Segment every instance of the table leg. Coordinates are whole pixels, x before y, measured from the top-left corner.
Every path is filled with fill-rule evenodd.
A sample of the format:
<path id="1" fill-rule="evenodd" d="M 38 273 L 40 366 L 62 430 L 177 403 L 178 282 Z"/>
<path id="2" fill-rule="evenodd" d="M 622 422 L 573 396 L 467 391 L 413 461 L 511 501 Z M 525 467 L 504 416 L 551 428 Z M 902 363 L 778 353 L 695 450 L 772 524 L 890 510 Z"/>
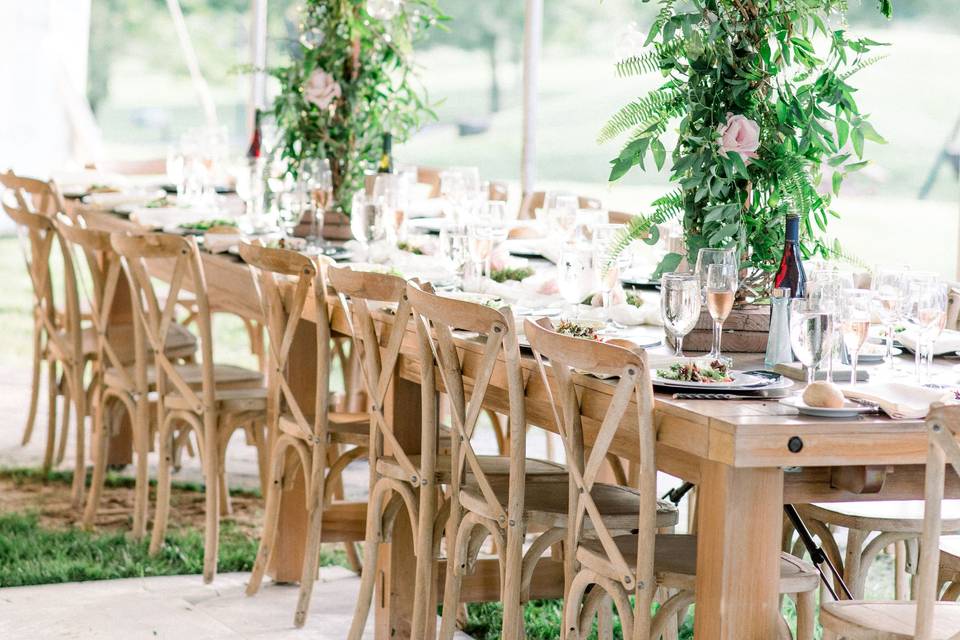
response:
<path id="1" fill-rule="evenodd" d="M 401 513 L 396 519 L 390 544 L 386 544 L 381 550 L 376 583 L 375 604 L 375 637 L 379 640 L 403 640 L 411 638 L 414 593 L 413 582 L 417 571 L 413 533 L 405 513 Z M 403 379 L 396 376 L 387 395 L 385 406 L 385 417 L 393 429 L 400 446 L 408 453 L 418 453 L 420 449 L 421 406 L 420 385 Z M 435 617 L 431 617 L 428 623 L 431 627 L 435 624 Z"/>
<path id="2" fill-rule="evenodd" d="M 736 468 L 709 461 L 702 463 L 699 491 L 699 513 L 695 637 L 699 640 L 767 640 L 777 637 L 779 563 L 782 523 L 783 475 L 780 469 Z"/>

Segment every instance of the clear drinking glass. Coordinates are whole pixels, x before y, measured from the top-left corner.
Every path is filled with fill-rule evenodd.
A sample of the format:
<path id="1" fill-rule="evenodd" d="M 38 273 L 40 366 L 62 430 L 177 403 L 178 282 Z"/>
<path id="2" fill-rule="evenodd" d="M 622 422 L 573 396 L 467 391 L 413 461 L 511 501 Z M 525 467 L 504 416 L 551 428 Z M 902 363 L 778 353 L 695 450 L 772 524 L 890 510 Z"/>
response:
<path id="1" fill-rule="evenodd" d="M 615 257 L 611 257 L 611 248 L 616 239 L 625 228 L 623 224 L 599 224 L 593 227 L 591 241 L 593 269 L 596 279 L 596 286 L 601 295 L 604 319 L 609 322 L 612 293 L 620 281 L 621 272 L 629 265 L 629 256 L 622 252 Z"/>
<path id="2" fill-rule="evenodd" d="M 874 306 L 876 313 L 885 329 L 886 339 L 885 367 L 888 371 L 894 368 L 893 353 L 894 336 L 896 323 L 902 320 L 903 300 L 905 296 L 906 275 L 908 271 L 908 267 L 877 267 L 872 279 L 872 288 L 875 293 Z"/>
<path id="3" fill-rule="evenodd" d="M 856 379 L 859 354 L 868 334 L 871 321 L 874 295 L 873 290 L 857 289 L 848 289 L 843 291 L 840 307 L 840 330 L 843 343 L 850 357 L 851 366 L 850 385 L 856 384 Z"/>
<path id="4" fill-rule="evenodd" d="M 661 278 L 661 317 L 666 331 L 672 335 L 676 344 L 675 355 L 683 358 L 682 345 L 683 337 L 692 330 L 699 319 L 701 311 L 701 290 L 698 276 L 694 273 L 684 272 L 665 273 Z"/>
<path id="5" fill-rule="evenodd" d="M 181 149 L 178 145 L 170 145 L 167 150 L 166 161 L 166 166 L 165 166 L 167 178 L 175 188 L 178 199 L 182 198 L 184 194 L 185 184 L 185 157 Z"/>
<path id="6" fill-rule="evenodd" d="M 589 293 L 591 269 L 591 252 L 589 246 L 567 244 L 561 251 L 557 265 L 557 276 L 559 289 L 562 296 L 571 309 L 570 319 L 576 320 L 579 316 L 579 306 L 585 296 Z"/>
<path id="7" fill-rule="evenodd" d="M 735 248 L 722 249 L 702 248 L 698 250 L 695 271 L 699 278 L 701 287 L 705 290 L 707 286 L 707 274 L 709 266 L 713 264 L 719 264 L 730 265 L 735 270 L 739 267 Z"/>
<path id="8" fill-rule="evenodd" d="M 795 355 L 806 368 L 807 385 L 815 380 L 817 370 L 828 353 L 832 351 L 833 326 L 834 311 L 818 299 L 797 298 L 791 301 L 790 310 L 790 332 L 791 344 Z"/>
<path id="9" fill-rule="evenodd" d="M 918 383 L 925 384 L 929 381 L 931 364 L 933 357 L 934 344 L 945 326 L 948 295 L 947 286 L 938 279 L 918 279 L 911 282 L 908 294 L 910 310 L 906 317 L 917 330 L 916 351 L 916 375 Z"/>
<path id="10" fill-rule="evenodd" d="M 468 234 L 454 226 L 449 226 L 441 229 L 439 237 L 440 251 L 451 270 L 455 279 L 454 286 L 462 288 L 467 265 L 470 260 L 470 239 Z"/>
<path id="11" fill-rule="evenodd" d="M 731 311 L 733 306 L 738 285 L 737 268 L 729 264 L 719 263 L 713 263 L 706 268 L 706 279 L 705 296 L 708 310 L 714 322 L 713 339 L 713 346 L 709 355 L 711 359 L 717 360 L 721 359 L 722 325 Z"/>
<path id="12" fill-rule="evenodd" d="M 809 272 L 806 285 L 806 296 L 811 299 L 819 299 L 827 310 L 839 315 L 843 291 L 854 288 L 853 274 L 848 271 L 842 271 L 835 269 L 814 269 Z M 839 346 L 839 340 L 836 332 L 840 330 L 837 322 L 832 325 L 835 333 L 831 340 L 831 350 L 826 356 L 827 381 L 833 381 L 833 365 L 835 352 Z"/>
<path id="13" fill-rule="evenodd" d="M 384 238 L 382 206 L 372 197 L 367 195 L 364 190 L 357 190 L 352 199 L 350 222 L 352 235 L 365 249 L 372 243 Z"/>

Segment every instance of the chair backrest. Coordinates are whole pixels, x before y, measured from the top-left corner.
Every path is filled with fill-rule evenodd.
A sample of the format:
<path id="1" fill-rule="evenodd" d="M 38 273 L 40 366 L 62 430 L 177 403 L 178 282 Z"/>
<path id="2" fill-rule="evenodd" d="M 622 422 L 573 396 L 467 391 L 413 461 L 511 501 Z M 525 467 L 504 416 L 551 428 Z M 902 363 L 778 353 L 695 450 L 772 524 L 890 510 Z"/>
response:
<path id="1" fill-rule="evenodd" d="M 370 436 L 369 455 L 372 466 L 384 455 L 385 445 L 389 445 L 391 453 L 414 485 L 420 485 L 420 478 L 432 478 L 435 468 L 430 465 L 433 456 L 422 456 L 419 469 L 412 461 L 393 433 L 385 412 L 386 395 L 394 374 L 411 315 L 411 308 L 406 293 L 406 281 L 394 275 L 353 270 L 345 267 L 329 267 L 327 271 L 328 282 L 336 292 L 349 324 L 370 406 Z M 390 322 L 379 322 L 371 308 L 372 304 L 397 304 Z M 431 451 L 436 447 L 430 445 L 430 434 L 424 429 L 421 451 Z"/>
<path id="2" fill-rule="evenodd" d="M 925 482 L 925 511 L 917 585 L 917 611 L 915 635 L 916 640 L 931 640 L 935 626 L 934 614 L 935 604 L 939 597 L 939 569 L 942 501 L 944 496 L 945 476 L 949 466 L 960 476 L 960 445 L 957 440 L 960 435 L 960 405 L 947 406 L 942 404 L 936 404 L 931 407 L 926 423 L 929 440 Z"/>
<path id="3" fill-rule="evenodd" d="M 139 235 L 111 233 L 111 246 L 122 257 L 124 270 L 130 283 L 134 301 L 134 312 L 143 329 L 147 347 L 153 354 L 156 372 L 156 389 L 161 398 L 173 389 L 180 393 L 194 412 L 214 417 L 216 405 L 211 317 L 204 272 L 200 255 L 194 239 L 170 234 L 158 233 Z M 196 302 L 196 322 L 199 332 L 202 363 L 201 385 L 202 397 L 184 379 L 164 350 L 172 326 L 176 321 L 175 314 L 178 298 L 189 282 Z M 147 262 L 163 263 L 171 275 L 165 304 L 161 306 Z"/>
<path id="4" fill-rule="evenodd" d="M 535 210 L 543 207 L 546 196 L 546 191 L 537 191 L 525 194 L 521 202 L 520 210 L 518 215 L 518 219 L 533 219 Z M 601 208 L 601 203 L 598 199 L 587 196 L 578 196 L 578 207 L 584 209 L 597 209 Z"/>
<path id="5" fill-rule="evenodd" d="M 270 368 L 276 375 L 271 377 L 270 400 L 270 417 L 275 420 L 284 406 L 289 410 L 305 439 L 326 442 L 328 423 L 330 364 L 330 331 L 326 300 L 325 268 L 332 262 L 325 258 L 319 267 L 309 258 L 295 251 L 243 243 L 240 247 L 240 255 L 250 267 L 256 287 L 262 315 L 266 323 L 268 337 Z M 313 418 L 312 425 L 290 384 L 288 362 L 295 335 L 311 291 L 314 296 L 316 311 L 317 362 L 315 406 L 311 409 Z"/>
<path id="6" fill-rule="evenodd" d="M 130 287 L 123 275 L 120 256 L 113 249 L 109 231 L 88 227 L 82 218 L 71 219 L 61 214 L 54 220 L 57 230 L 65 242 L 68 254 L 65 260 L 65 268 L 68 280 L 78 281 L 89 310 L 90 320 L 97 335 L 99 359 L 98 366 L 114 368 L 116 374 L 122 377 L 129 388 L 145 389 L 145 377 L 146 353 L 143 333 L 138 323 L 133 323 L 134 350 L 122 356 L 108 338 L 111 327 L 111 313 L 116 296 L 121 287 Z M 132 374 L 127 368 L 131 361 L 130 354 L 136 366 Z M 80 273 L 81 262 L 86 266 L 87 278 Z"/>
<path id="7" fill-rule="evenodd" d="M 69 251 L 54 222 L 60 200 L 53 184 L 29 178 L 20 177 L 10 172 L 0 175 L 0 182 L 7 190 L 2 200 L 4 210 L 17 226 L 26 267 L 31 283 L 34 296 L 34 311 L 48 341 L 61 357 L 79 358 L 82 351 L 81 316 L 77 283 Z M 65 268 L 62 301 L 54 292 L 53 267 L 54 247 L 61 253 Z"/>
<path id="8" fill-rule="evenodd" d="M 535 321 L 525 320 L 524 329 L 534 353 L 545 388 L 550 397 L 555 421 L 565 448 L 570 477 L 579 499 L 571 502 L 569 523 L 578 545 L 585 517 L 589 517 L 596 536 L 612 564 L 618 568 L 624 588 L 636 591 L 635 624 L 647 631 L 634 637 L 648 637 L 650 621 L 650 608 L 655 589 L 653 574 L 654 545 L 657 509 L 655 451 L 656 437 L 653 416 L 653 392 L 645 353 L 632 351 L 622 347 L 556 333 L 549 319 Z M 639 476 L 640 502 L 638 560 L 636 568 L 628 565 L 615 543 L 613 534 L 605 525 L 591 494 L 618 428 L 630 409 L 631 400 L 635 400 L 639 433 Z M 585 451 L 580 406 L 575 381 L 576 371 L 619 377 L 602 423 L 597 433 L 588 458 Z M 550 385 L 544 358 L 549 359 L 556 395 Z"/>
<path id="9" fill-rule="evenodd" d="M 511 310 L 497 310 L 480 304 L 439 296 L 412 283 L 408 283 L 407 291 L 417 328 L 422 350 L 436 366 L 444 390 L 449 398 L 452 427 L 452 480 L 451 493 L 454 509 L 460 487 L 467 472 L 471 474 L 489 509 L 503 524 L 510 518 L 522 519 L 524 502 L 525 438 L 526 421 L 524 396 L 525 392 L 517 338 Z M 510 413 L 510 468 L 507 506 L 501 504 L 489 479 L 481 467 L 471 440 L 500 356 L 504 358 Z M 462 329 L 478 333 L 486 342 L 479 360 L 460 357 L 452 333 L 454 329 Z"/>

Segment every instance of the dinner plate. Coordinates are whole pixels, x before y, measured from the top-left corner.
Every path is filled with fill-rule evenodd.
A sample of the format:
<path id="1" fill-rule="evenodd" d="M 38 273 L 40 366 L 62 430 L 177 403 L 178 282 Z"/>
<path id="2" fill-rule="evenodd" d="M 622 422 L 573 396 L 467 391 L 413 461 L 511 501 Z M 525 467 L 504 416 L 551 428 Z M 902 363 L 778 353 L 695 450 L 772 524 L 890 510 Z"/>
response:
<path id="1" fill-rule="evenodd" d="M 797 395 L 779 400 L 780 404 L 797 409 L 800 414 L 817 417 L 838 418 L 842 418 L 853 417 L 860 414 L 875 412 L 876 408 L 861 404 L 845 399 L 843 407 L 837 408 L 815 407 L 809 405 L 804 402 L 801 396 Z"/>
<path id="2" fill-rule="evenodd" d="M 886 344 L 877 344 L 868 342 L 864 344 L 858 359 L 858 364 L 866 364 L 879 363 L 883 362 L 886 354 Z M 901 355 L 904 351 L 900 348 L 894 347 L 891 352 L 894 357 Z M 878 353 L 872 349 L 869 351 L 866 350 L 870 347 L 879 349 Z"/>
<path id="3" fill-rule="evenodd" d="M 772 383 L 770 379 L 740 371 L 732 370 L 727 374 L 733 379 L 729 382 L 698 382 L 673 380 L 654 375 L 652 379 L 653 384 L 660 386 L 686 389 L 709 390 L 731 390 L 757 388 L 764 387 Z"/>

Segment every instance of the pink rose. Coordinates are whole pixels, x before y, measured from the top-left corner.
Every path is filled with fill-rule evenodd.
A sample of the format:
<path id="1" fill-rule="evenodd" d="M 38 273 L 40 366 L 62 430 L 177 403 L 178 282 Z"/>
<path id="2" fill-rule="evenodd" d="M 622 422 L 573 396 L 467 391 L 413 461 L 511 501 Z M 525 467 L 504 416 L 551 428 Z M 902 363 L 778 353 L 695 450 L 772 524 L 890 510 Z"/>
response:
<path id="1" fill-rule="evenodd" d="M 735 115 L 728 112 L 726 124 L 718 126 L 718 132 L 720 136 L 720 150 L 725 153 L 734 152 L 739 153 L 745 164 L 751 159 L 759 157 L 756 152 L 760 145 L 759 136 L 760 132 L 759 125 L 754 121 L 742 115 Z"/>
<path id="2" fill-rule="evenodd" d="M 543 295 L 555 295 L 559 293 L 559 285 L 557 280 L 555 277 L 551 277 L 540 282 L 536 289 L 536 293 Z"/>
<path id="3" fill-rule="evenodd" d="M 496 271 L 502 270 L 508 267 L 511 260 L 511 257 L 505 246 L 499 244 L 492 252 L 490 255 L 490 269 Z"/>
<path id="4" fill-rule="evenodd" d="M 331 75 L 320 69 L 316 69 L 312 73 L 303 88 L 305 99 L 316 106 L 321 110 L 327 109 L 333 101 L 341 96 L 341 88 Z"/>

